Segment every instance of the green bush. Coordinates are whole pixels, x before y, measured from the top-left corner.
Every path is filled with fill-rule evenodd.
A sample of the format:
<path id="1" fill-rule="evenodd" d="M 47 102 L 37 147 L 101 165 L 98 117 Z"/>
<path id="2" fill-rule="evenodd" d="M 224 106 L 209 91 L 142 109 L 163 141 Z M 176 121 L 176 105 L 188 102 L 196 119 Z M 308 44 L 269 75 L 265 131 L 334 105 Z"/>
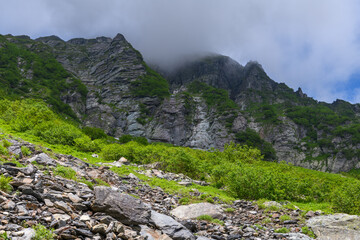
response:
<path id="1" fill-rule="evenodd" d="M 74 144 L 80 151 L 87 152 L 93 152 L 100 151 L 100 149 L 96 143 L 97 142 L 92 141 L 89 136 L 88 138 L 86 135 L 79 138 L 74 139 Z"/>
<path id="2" fill-rule="evenodd" d="M 336 211 L 343 212 L 351 214 L 359 214 L 360 212 L 360 183 L 359 181 L 353 182 L 348 182 L 341 185 L 334 191 L 332 195 L 331 200 Z"/>
<path id="3" fill-rule="evenodd" d="M 277 230 L 276 228 L 274 232 L 277 233 L 289 233 L 290 231 L 288 228 L 284 227 L 278 229 Z"/>
<path id="4" fill-rule="evenodd" d="M 54 238 L 54 236 L 53 229 L 48 229 L 44 226 L 41 224 L 39 224 L 32 227 L 35 231 L 35 236 L 31 239 L 34 240 L 53 240 Z"/>
<path id="5" fill-rule="evenodd" d="M 197 220 L 202 220 L 211 222 L 213 219 L 210 215 L 202 215 L 198 217 L 197 216 Z"/>
<path id="6" fill-rule="evenodd" d="M 147 139 L 144 137 L 137 137 L 130 135 L 123 135 L 119 138 L 119 142 L 123 144 L 127 143 L 131 141 L 133 141 L 144 145 L 148 145 L 149 144 Z"/>
<path id="7" fill-rule="evenodd" d="M 85 134 L 91 138 L 91 140 L 107 138 L 108 137 L 107 134 L 105 134 L 104 130 L 99 128 L 91 127 L 84 127 L 82 130 Z"/>
<path id="8" fill-rule="evenodd" d="M 144 63 L 146 69 L 146 73 L 145 75 L 140 77 L 136 81 L 132 82 L 131 89 L 132 94 L 139 97 L 158 97 L 162 99 L 170 95 L 169 90 L 169 85 L 166 79 L 164 79 L 161 75 L 150 68 L 145 64 Z"/>
<path id="9" fill-rule="evenodd" d="M 79 129 L 72 125 L 67 123 L 65 123 L 59 120 L 54 120 L 50 122 L 44 122 L 38 125 L 34 128 L 34 131 L 35 135 L 40 137 L 44 140 L 49 143 L 56 144 L 70 145 L 71 146 L 75 144 L 75 139 L 85 136 L 84 135 Z"/>
<path id="10" fill-rule="evenodd" d="M 21 151 L 24 156 L 30 156 L 32 152 L 31 152 L 29 148 L 25 146 L 21 146 Z"/>
<path id="11" fill-rule="evenodd" d="M 53 170 L 55 176 L 60 176 L 64 178 L 75 180 L 78 178 L 76 178 L 77 174 L 76 171 L 71 168 L 72 167 L 67 167 L 59 165 Z"/>
<path id="12" fill-rule="evenodd" d="M 6 149 L 8 148 L 6 148 L 2 145 L 0 145 L 0 155 L 4 155 L 5 156 L 9 155 L 9 151 Z"/>
<path id="13" fill-rule="evenodd" d="M 236 141 L 240 143 L 251 147 L 258 148 L 264 156 L 264 160 L 272 161 L 276 160 L 276 152 L 272 145 L 261 138 L 257 132 L 249 128 L 247 128 L 244 132 L 240 132 L 235 134 Z"/>
<path id="14" fill-rule="evenodd" d="M 4 191 L 5 192 L 10 192 L 12 189 L 12 185 L 11 187 L 10 183 L 12 180 L 12 178 L 10 177 L 5 177 L 5 176 L 1 174 L 0 177 L 0 190 Z"/>
<path id="15" fill-rule="evenodd" d="M 12 144 L 8 141 L 6 139 L 2 141 L 2 145 L 6 148 L 10 147 Z"/>
<path id="16" fill-rule="evenodd" d="M 309 227 L 305 226 L 301 228 L 301 232 L 307 235 L 312 238 L 316 238 L 315 234 L 314 233 Z"/>
<path id="17" fill-rule="evenodd" d="M 197 94 L 201 94 L 202 97 L 205 101 L 209 108 L 214 107 L 217 109 L 218 113 L 222 113 L 226 111 L 230 111 L 238 109 L 238 107 L 234 101 L 230 99 L 229 95 L 227 91 L 223 89 L 215 88 L 204 83 L 199 81 L 193 81 L 193 82 L 189 84 L 188 88 L 190 93 Z"/>

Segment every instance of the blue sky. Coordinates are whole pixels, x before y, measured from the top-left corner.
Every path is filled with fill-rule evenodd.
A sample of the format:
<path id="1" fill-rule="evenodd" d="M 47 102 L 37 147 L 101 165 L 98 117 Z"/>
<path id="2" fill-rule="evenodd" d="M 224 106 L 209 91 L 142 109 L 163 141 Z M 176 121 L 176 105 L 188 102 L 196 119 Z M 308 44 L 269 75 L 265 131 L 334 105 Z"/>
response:
<path id="1" fill-rule="evenodd" d="M 114 37 L 119 31 L 143 54 L 146 60 L 155 62 L 164 66 L 176 64 L 177 61 L 187 55 L 202 52 L 214 52 L 227 55 L 243 64 L 252 59 L 260 63 L 271 78 L 278 82 L 283 82 L 295 89 L 301 87 L 304 92 L 318 100 L 331 102 L 337 99 L 342 99 L 352 102 L 360 102 L 360 1 L 354 0 L 240 0 L 119 0 L 63 0 L 59 1 L 43 0 L 0 0 L 0 34 L 28 35 L 33 38 L 49 35 L 57 35 L 66 40 L 76 37 L 89 38 L 99 36 Z"/>

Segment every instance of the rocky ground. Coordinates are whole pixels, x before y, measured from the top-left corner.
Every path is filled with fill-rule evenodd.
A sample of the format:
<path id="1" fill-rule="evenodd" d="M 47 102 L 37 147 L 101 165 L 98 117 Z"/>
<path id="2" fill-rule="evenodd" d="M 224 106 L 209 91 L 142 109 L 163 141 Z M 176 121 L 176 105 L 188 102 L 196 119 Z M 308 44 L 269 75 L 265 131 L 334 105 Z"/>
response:
<path id="1" fill-rule="evenodd" d="M 0 236 L 7 236 L 11 239 L 30 239 L 35 236 L 35 231 L 32 227 L 41 224 L 48 228 L 54 229 L 55 238 L 60 239 L 195 239 L 203 240 L 210 239 L 251 239 L 255 240 L 266 239 L 312 239 L 301 232 L 303 227 L 307 224 L 311 226 L 320 239 L 339 239 L 335 236 L 350 236 L 342 239 L 359 239 L 360 217 L 345 215 L 319 216 L 320 212 L 309 212 L 305 213 L 300 210 L 291 210 L 282 208 L 281 204 L 274 202 L 268 202 L 264 203 L 265 208 L 261 208 L 252 201 L 236 200 L 230 204 L 215 200 L 216 204 L 207 202 L 188 205 L 180 205 L 181 195 L 165 193 L 160 187 L 151 187 L 133 174 L 126 176 L 119 176 L 110 170 L 109 166 L 103 165 L 95 166 L 69 155 L 46 154 L 31 144 L 8 139 L 11 145 L 8 149 L 14 154 L 25 167 L 18 167 L 13 163 L 8 162 L 0 165 L 0 173 L 7 177 L 12 177 L 12 191 L 7 193 L 0 190 Z M 182 175 L 167 173 L 157 170 L 153 164 L 147 170 L 140 172 L 148 176 L 178 181 L 182 185 L 191 187 L 191 183 L 206 185 L 205 182 L 194 181 Z M 77 174 L 76 181 L 55 175 L 55 168 L 60 165 L 74 169 Z M 32 151 L 31 156 L 22 157 L 21 146 L 25 146 Z M 101 179 L 103 184 L 109 186 L 94 186 L 82 182 L 95 183 L 95 179 Z M 126 158 L 112 164 L 119 166 L 126 164 Z M 326 226 L 319 224 L 318 217 L 323 222 L 329 222 Z M 289 229 L 290 233 L 280 233 L 281 229 Z M 79 179 L 87 180 L 79 183 Z"/>

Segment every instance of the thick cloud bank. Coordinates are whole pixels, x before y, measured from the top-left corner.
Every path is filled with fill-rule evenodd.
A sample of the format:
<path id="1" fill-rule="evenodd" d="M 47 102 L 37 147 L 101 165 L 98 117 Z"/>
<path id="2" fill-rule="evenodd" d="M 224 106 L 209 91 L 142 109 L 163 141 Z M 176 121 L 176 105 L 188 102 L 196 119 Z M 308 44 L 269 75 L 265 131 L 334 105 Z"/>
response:
<path id="1" fill-rule="evenodd" d="M 294 88 L 301 86 L 305 92 L 319 100 L 330 101 L 341 98 L 354 102 L 360 100 L 360 28 L 360 2 L 355 0 L 290 0 L 223 0 L 63 0 L 59 1 L 43 0 L 0 0 L 0 34 L 10 33 L 14 35 L 27 34 L 34 38 L 47 35 L 57 35 L 64 39 L 76 37 L 94 37 L 102 35 L 113 37 L 118 32 L 122 33 L 132 44 L 142 52 L 146 59 L 167 66 L 173 64 L 177 59 L 190 54 L 205 52 L 215 52 L 228 55 L 243 64 L 250 60 L 257 60 L 275 81 L 284 82 Z"/>

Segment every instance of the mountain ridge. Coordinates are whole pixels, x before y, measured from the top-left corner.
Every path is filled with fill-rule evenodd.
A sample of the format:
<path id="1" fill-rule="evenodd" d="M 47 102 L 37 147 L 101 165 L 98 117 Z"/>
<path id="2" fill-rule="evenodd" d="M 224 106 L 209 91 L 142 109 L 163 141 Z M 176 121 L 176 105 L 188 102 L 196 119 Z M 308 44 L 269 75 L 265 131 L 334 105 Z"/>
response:
<path id="1" fill-rule="evenodd" d="M 299 88 L 296 92 L 283 83 L 277 83 L 269 77 L 258 62 L 250 62 L 244 66 L 226 56 L 214 55 L 188 62 L 171 72 L 162 71 L 165 79 L 146 65 L 140 53 L 131 46 L 122 35 L 118 34 L 113 38 L 100 37 L 93 39 L 77 38 L 65 41 L 55 36 L 39 38 L 35 41 L 27 39 L 28 43 L 21 45 L 30 48 L 37 42 L 44 44 L 47 48 L 33 51 L 49 51 L 65 69 L 81 80 L 88 90 L 85 102 L 80 102 L 77 94 L 61 99 L 64 103 L 69 105 L 84 126 L 103 128 L 110 135 L 117 137 L 127 134 L 144 137 L 153 141 L 160 141 L 182 146 L 205 149 L 215 148 L 222 149 L 225 143 L 232 141 L 244 144 L 244 139 L 254 139 L 246 143 L 260 148 L 268 156 L 277 156 L 267 159 L 290 162 L 296 165 L 324 171 L 348 171 L 359 166 L 359 123 L 360 105 L 339 100 L 331 104 L 320 102 L 308 97 Z M 14 43 L 24 41 L 25 36 L 8 38 Z"/>

